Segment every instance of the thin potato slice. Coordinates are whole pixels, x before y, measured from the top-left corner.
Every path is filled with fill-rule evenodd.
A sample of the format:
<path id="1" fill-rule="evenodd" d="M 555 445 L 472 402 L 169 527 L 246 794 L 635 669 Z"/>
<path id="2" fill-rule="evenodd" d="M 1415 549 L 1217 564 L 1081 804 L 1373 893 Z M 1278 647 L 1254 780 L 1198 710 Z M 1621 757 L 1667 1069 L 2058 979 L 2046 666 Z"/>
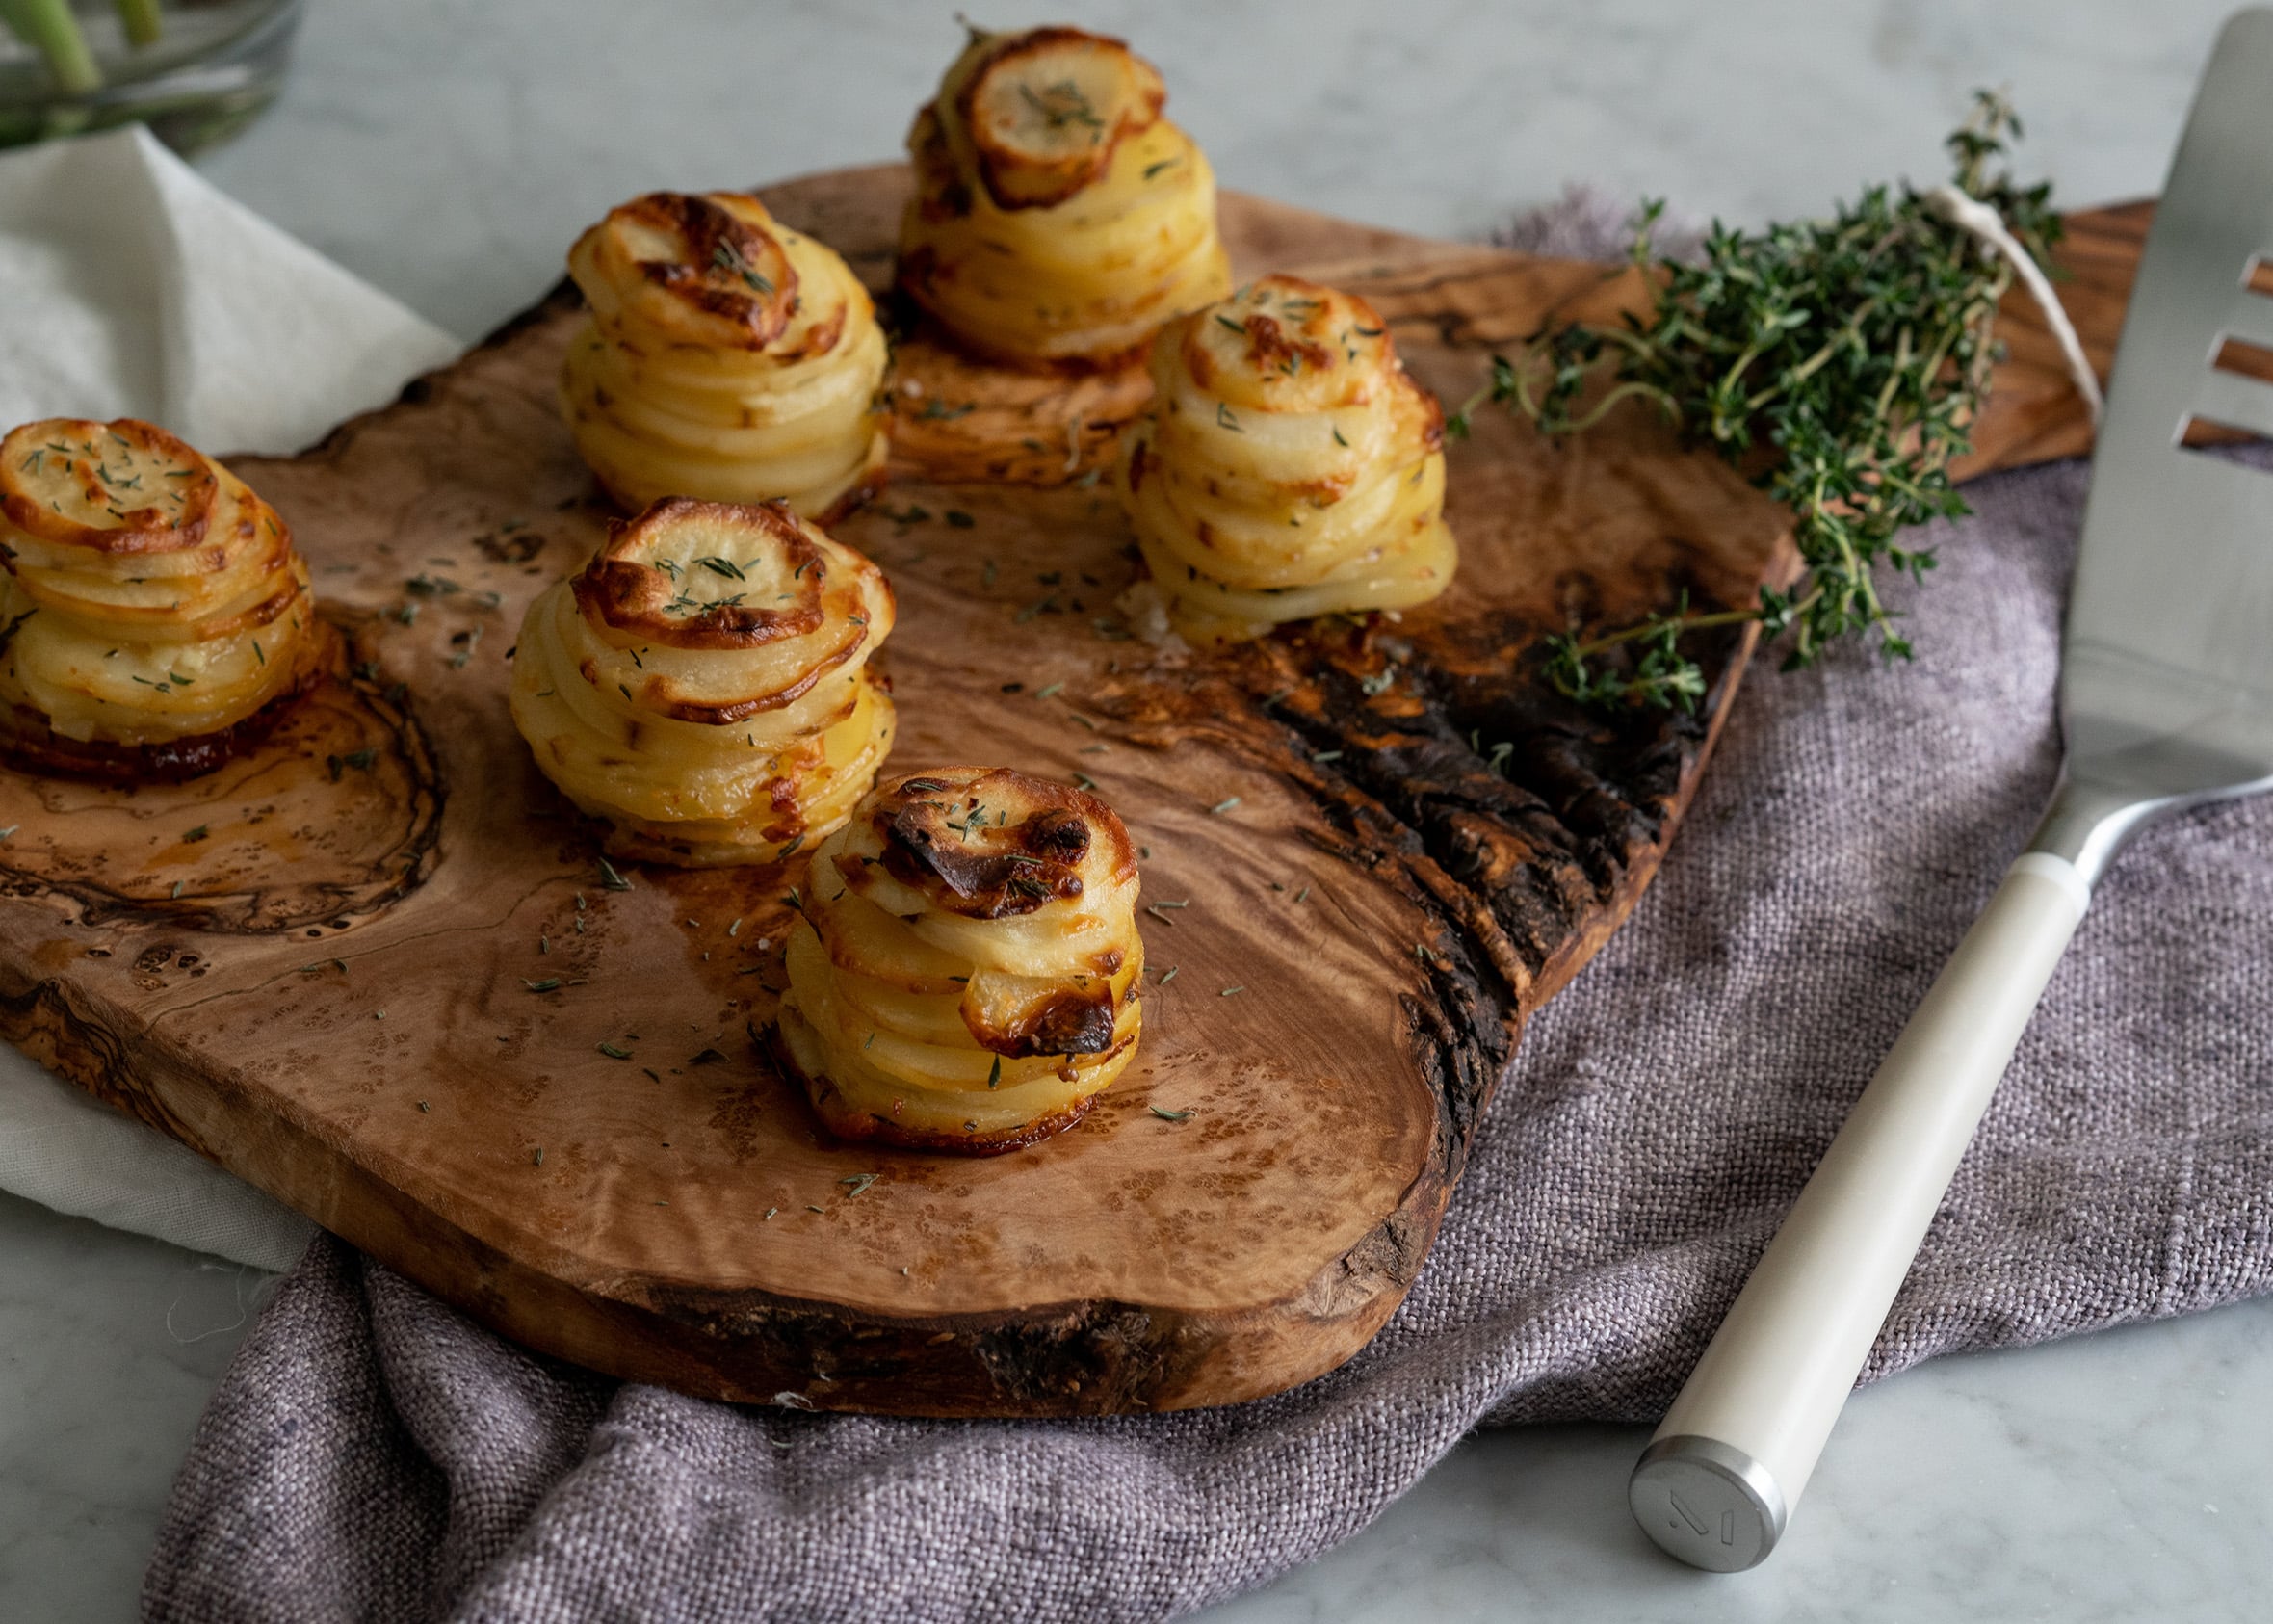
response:
<path id="1" fill-rule="evenodd" d="M 1067 27 L 1046 27 L 975 42 L 951 67 L 940 92 L 953 116 L 947 124 L 974 158 L 989 196 L 1006 210 L 1061 204 L 1101 177 L 1123 141 L 1147 131 L 1159 121 L 1166 92 L 1157 70 L 1118 41 Z"/>
<path id="2" fill-rule="evenodd" d="M 544 773 L 584 811 L 609 821 L 611 851 L 687 867 L 772 862 L 841 825 L 873 783 L 891 746 L 896 712 L 866 664 L 895 622 L 892 590 L 875 564 L 778 503 L 749 507 L 683 500 L 663 501 L 611 531 L 611 538 L 581 574 L 537 595 L 522 623 L 509 697 L 515 720 Z"/>
<path id="3" fill-rule="evenodd" d="M 784 499 L 801 515 L 826 519 L 881 486 L 887 443 L 880 393 L 889 352 L 868 293 L 839 256 L 816 240 L 779 225 L 757 198 L 745 195 L 656 193 L 624 203 L 581 237 L 569 255 L 570 272 L 593 311 L 591 321 L 572 343 L 562 375 L 562 405 L 581 453 L 612 495 L 633 509 L 675 494 L 744 505 Z"/>
<path id="4" fill-rule="evenodd" d="M 72 760 L 128 777 L 150 747 L 170 747 L 167 759 L 214 766 L 252 740 L 279 707 L 317 677 L 324 654 L 308 575 L 279 516 L 227 470 L 150 423 L 56 419 L 20 426 L 0 442 L 0 556 L 8 570 L 0 641 L 0 747 L 28 761 Z M 50 740 L 93 747 L 93 751 L 52 751 Z"/>
<path id="5" fill-rule="evenodd" d="M 1013 35 L 976 32 L 914 123 L 906 142 L 917 171 L 917 191 L 902 219 L 898 275 L 901 287 L 965 347 L 990 359 L 1031 369 L 1093 368 L 1130 362 L 1165 320 L 1221 297 L 1230 287 L 1228 263 L 1217 235 L 1214 174 L 1205 156 L 1184 132 L 1160 115 L 1166 96 L 1156 70 L 1118 40 L 1070 28 L 1050 26 Z"/>
<path id="6" fill-rule="evenodd" d="M 1174 630 L 1194 642 L 1263 636 L 1273 625 L 1328 614 L 1403 609 L 1444 592 L 1457 566 L 1457 545 L 1442 518 L 1444 474 L 1442 408 L 1405 373 L 1384 321 L 1361 299 L 1294 277 L 1273 275 L 1163 328 L 1153 348 L 1154 403 L 1124 438 L 1115 485 Z"/>
<path id="7" fill-rule="evenodd" d="M 772 1038 L 777 1056 L 802 1081 L 824 1124 L 843 1137 L 984 1154 L 1013 1148 L 1069 1125 L 1130 1061 L 1140 1031 L 1141 939 L 1136 925 L 1138 878 L 1133 847 L 1117 817 L 1094 796 L 1001 769 L 956 768 L 905 775 L 878 787 L 815 854 L 801 923 L 794 929 L 786 961 L 790 982 Z"/>

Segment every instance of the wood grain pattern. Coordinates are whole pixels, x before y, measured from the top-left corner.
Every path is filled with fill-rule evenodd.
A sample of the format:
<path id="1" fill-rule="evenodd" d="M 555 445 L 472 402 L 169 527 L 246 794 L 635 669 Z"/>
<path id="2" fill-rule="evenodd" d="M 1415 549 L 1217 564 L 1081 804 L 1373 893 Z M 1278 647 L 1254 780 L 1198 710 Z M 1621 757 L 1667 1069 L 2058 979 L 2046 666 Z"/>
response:
<path id="1" fill-rule="evenodd" d="M 504 705 L 509 645 L 527 600 L 594 548 L 606 515 L 558 420 L 553 389 L 576 306 L 561 292 L 467 356 L 300 458 L 234 465 L 293 522 L 328 615 L 351 639 L 348 669 L 266 748 L 211 779 L 129 796 L 25 776 L 1 779 L 0 1033 L 114 1104 L 171 1133 L 514 1338 L 597 1369 L 729 1399 L 932 1415 L 1092 1413 L 1223 1403 L 1281 1389 L 1346 1360 L 1399 1303 L 1426 1253 L 1475 1125 L 1528 1013 L 1568 980 L 1625 916 L 1664 852 L 1737 683 L 1748 643 L 1735 635 L 1705 651 L 1713 688 L 1703 715 L 1606 720 L 1573 712 L 1530 677 L 1530 645 L 1572 616 L 1622 620 L 1667 602 L 1738 603 L 1782 563 L 1780 514 L 1711 458 L 1686 453 L 1638 412 L 1560 446 L 1496 419 L 1451 453 L 1448 514 L 1465 553 L 1453 591 L 1398 623 L 1322 625 L 1211 657 L 1166 658 L 1125 637 L 1112 604 L 1134 568 L 1119 512 L 1088 477 L 1126 406 L 1116 380 L 1008 380 L 913 338 L 903 349 L 895 488 L 837 531 L 893 575 L 901 623 L 880 656 L 902 708 L 895 769 L 978 759 L 1096 783 L 1143 845 L 1150 986 L 1139 1060 L 1083 1126 L 1038 1148 L 986 1163 L 835 1144 L 752 1041 L 772 1008 L 791 875 L 637 869 L 609 889 L 588 829 L 532 769 Z M 1224 233 L 1241 274 L 1291 268 L 1353 287 L 1385 312 L 1420 379 L 1455 401 L 1483 376 L 1486 354 L 1561 310 L 1606 308 L 1635 291 L 1596 268 L 1421 242 L 1227 196 Z M 889 166 L 774 188 L 768 202 L 882 284 L 904 172 Z M 2078 415 L 2020 321 L 1978 459 L 1986 467 L 2075 449 Z M 2077 223 L 2079 317 L 2103 354 L 2142 226 L 2135 212 Z"/>

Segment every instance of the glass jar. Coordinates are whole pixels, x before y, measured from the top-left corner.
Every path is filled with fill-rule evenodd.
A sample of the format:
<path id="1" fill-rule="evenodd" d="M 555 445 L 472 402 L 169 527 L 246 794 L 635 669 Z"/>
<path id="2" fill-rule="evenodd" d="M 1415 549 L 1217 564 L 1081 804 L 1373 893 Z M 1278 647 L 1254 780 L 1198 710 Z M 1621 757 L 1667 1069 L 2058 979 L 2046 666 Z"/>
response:
<path id="1" fill-rule="evenodd" d="M 302 0 L 0 0 L 0 147 L 141 120 L 176 151 L 187 152 L 218 143 L 238 132 L 274 100 L 302 12 Z"/>

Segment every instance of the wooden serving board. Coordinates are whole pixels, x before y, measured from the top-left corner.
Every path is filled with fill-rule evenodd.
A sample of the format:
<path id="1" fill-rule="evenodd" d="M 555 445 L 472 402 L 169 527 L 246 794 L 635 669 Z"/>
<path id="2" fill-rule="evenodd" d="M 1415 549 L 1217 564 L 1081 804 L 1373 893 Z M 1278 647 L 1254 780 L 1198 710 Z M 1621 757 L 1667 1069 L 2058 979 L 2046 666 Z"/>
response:
<path id="1" fill-rule="evenodd" d="M 1172 659 L 1127 638 L 1112 605 L 1135 566 L 1118 510 L 1090 477 L 1131 400 L 1112 380 L 1036 381 L 977 372 L 917 336 L 901 348 L 900 459 L 886 498 L 837 529 L 890 571 L 901 618 L 880 657 L 902 707 L 895 768 L 975 761 L 1095 781 L 1142 845 L 1150 986 L 1139 1060 L 1082 1126 L 996 1161 L 897 1153 L 830 1142 L 752 1042 L 773 1008 L 792 874 L 632 869 L 611 889 L 590 831 L 536 773 L 507 713 L 508 659 L 526 602 L 594 549 L 606 516 L 557 416 L 554 380 L 579 310 L 566 291 L 301 458 L 234 463 L 292 522 L 349 650 L 344 670 L 264 749 L 197 783 L 128 793 L 0 773 L 0 1033 L 107 1101 L 162 1128 L 511 1337 L 595 1369 L 725 1399 L 938 1415 L 1121 1412 L 1222 1403 L 1278 1391 L 1345 1361 L 1381 1325 L 1413 1282 L 1521 1024 L 1622 921 L 1665 851 L 1735 691 L 1748 643 L 1733 634 L 1705 650 L 1712 692 L 1698 717 L 1581 715 L 1534 681 L 1528 649 L 1574 616 L 1617 623 L 1669 602 L 1740 603 L 1784 567 L 1781 514 L 1637 412 L 1558 446 L 1494 415 L 1450 454 L 1449 516 L 1464 551 L 1453 591 L 1396 624 L 1329 623 L 1218 655 Z M 1453 403 L 1482 377 L 1487 354 L 1562 309 L 1610 310 L 1636 286 L 1591 267 L 1419 241 L 1228 195 L 1223 230 L 1240 272 L 1298 269 L 1361 292 L 1390 318 L 1412 370 Z M 2017 311 L 1982 465 L 2077 450 L 2081 422 L 2042 334 Z M 770 204 L 883 283 L 905 172 L 887 166 L 777 187 Z M 2086 221 L 2069 291 L 2103 358 L 2144 217 Z"/>

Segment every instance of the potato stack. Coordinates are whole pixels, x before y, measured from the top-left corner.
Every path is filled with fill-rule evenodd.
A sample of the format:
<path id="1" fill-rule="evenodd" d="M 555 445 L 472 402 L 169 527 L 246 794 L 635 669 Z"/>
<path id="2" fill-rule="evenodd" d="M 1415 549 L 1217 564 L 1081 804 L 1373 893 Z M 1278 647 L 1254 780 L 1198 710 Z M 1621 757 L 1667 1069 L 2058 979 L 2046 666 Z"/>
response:
<path id="1" fill-rule="evenodd" d="M 1231 283 L 1217 230 L 1214 174 L 1204 155 L 1184 132 L 1161 116 L 1166 93 L 1157 70 L 1118 41 L 1065 26 L 1014 34 L 976 31 L 909 133 L 918 189 L 902 219 L 899 269 L 901 285 L 963 346 L 985 358 L 1027 368 L 1097 368 L 1132 359 L 1164 320 L 1222 297 Z"/>
<path id="2" fill-rule="evenodd" d="M 165 431 L 145 422 L 54 419 L 21 426 L 0 442 L 0 742 L 26 765 L 121 778 L 186 776 L 215 767 L 257 735 L 322 669 L 326 641 L 315 618 L 308 572 L 278 514 L 232 474 Z"/>
<path id="3" fill-rule="evenodd" d="M 1435 399 L 1405 373 L 1384 323 L 1365 301 L 1296 277 L 1265 276 L 1221 303 L 1170 324 L 1155 341 L 1151 364 L 1157 392 L 1146 415 L 1126 434 L 1116 481 L 1149 571 L 1176 630 L 1196 642 L 1259 637 L 1278 623 L 1329 614 L 1399 609 L 1444 592 L 1458 563 L 1455 542 L 1442 516 L 1445 484 L 1442 412 Z"/>
<path id="4" fill-rule="evenodd" d="M 609 850 L 616 854 L 685 866 L 771 863 L 841 825 L 873 782 L 891 746 L 895 708 L 867 663 L 894 623 L 894 599 L 881 570 L 779 503 L 745 507 L 671 498 L 618 525 L 584 572 L 540 593 L 519 631 L 510 699 L 513 717 L 541 769 L 578 807 L 610 823 Z"/>
<path id="5" fill-rule="evenodd" d="M 577 240 L 568 266 L 591 309 L 591 321 L 572 342 L 563 376 L 563 404 L 579 451 L 612 496 L 628 511 L 671 494 L 737 504 L 785 499 L 799 514 L 827 522 L 881 486 L 887 446 L 880 390 L 889 352 L 869 296 L 838 254 L 809 236 L 782 227 L 755 197 L 743 195 L 657 193 L 624 203 Z"/>
<path id="6" fill-rule="evenodd" d="M 1095 796 L 1007 770 L 961 767 L 906 775 L 881 786 L 815 855 L 788 949 L 788 986 L 773 1034 L 776 1056 L 804 1084 L 822 1120 L 841 1138 L 988 1155 L 1029 1144 L 1074 1123 L 1133 1059 L 1141 1026 L 1137 991 L 1144 948 L 1134 920 L 1139 887 L 1136 852 L 1118 817 Z"/>

